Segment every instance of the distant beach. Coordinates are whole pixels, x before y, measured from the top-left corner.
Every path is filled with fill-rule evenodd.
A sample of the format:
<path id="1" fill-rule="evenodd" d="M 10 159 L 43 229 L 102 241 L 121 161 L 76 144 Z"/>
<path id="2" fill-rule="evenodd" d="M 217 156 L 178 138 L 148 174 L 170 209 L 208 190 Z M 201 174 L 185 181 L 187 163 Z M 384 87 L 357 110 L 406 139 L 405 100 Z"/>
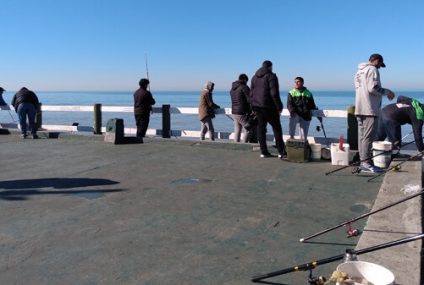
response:
<path id="1" fill-rule="evenodd" d="M 99 103 L 105 106 L 133 106 L 133 91 L 121 92 L 55 92 L 51 91 L 45 92 L 36 92 L 43 105 L 86 105 L 90 106 L 96 103 Z M 354 105 L 355 94 L 354 91 L 316 91 L 313 92 L 316 103 L 320 109 L 333 110 L 345 110 L 350 105 Z M 153 95 L 156 100 L 156 106 L 160 106 L 163 104 L 169 104 L 175 107 L 190 107 L 197 108 L 200 91 L 156 91 L 152 90 Z M 43 115 L 43 124 L 57 125 L 70 125 L 77 123 L 82 126 L 91 126 L 93 121 L 93 115 L 90 113 L 76 112 L 45 112 Z M 173 114 L 171 119 L 172 129 L 177 130 L 199 130 L 199 125 L 197 115 L 185 115 Z M 346 119 L 334 118 L 328 118 L 324 120 L 325 131 L 328 137 L 337 137 L 342 134 L 346 137 Z M 109 118 L 123 118 L 125 127 L 135 127 L 134 116 L 130 113 L 103 113 L 102 121 L 104 126 Z M 224 131 L 228 132 L 233 130 L 233 123 L 231 119 L 224 115 L 218 115 L 214 121 L 216 131 Z M 231 103 L 230 96 L 228 91 L 214 91 L 214 101 L 222 108 L 231 108 Z M 424 91 L 395 91 L 397 95 L 403 95 L 414 98 L 424 103 Z M 319 121 L 313 118 L 310 128 L 310 136 L 324 137 L 322 131 L 318 132 L 315 127 L 319 125 Z M 157 114 L 152 114 L 150 127 L 160 129 L 161 127 L 161 117 Z M 0 111 L 0 122 L 11 122 L 12 118 L 7 111 Z M 283 116 L 281 120 L 284 134 L 288 134 L 288 118 Z M 10 103 L 14 92 L 5 92 L 3 96 L 6 102 Z M 287 95 L 287 91 L 281 91 L 281 99 L 286 106 Z M 406 125 L 403 130 L 405 134 L 411 131 L 410 125 Z M 391 103 L 384 97 L 383 105 Z M 12 116 L 17 119 L 16 115 L 12 110 Z M 406 140 L 413 140 L 412 136 Z"/>

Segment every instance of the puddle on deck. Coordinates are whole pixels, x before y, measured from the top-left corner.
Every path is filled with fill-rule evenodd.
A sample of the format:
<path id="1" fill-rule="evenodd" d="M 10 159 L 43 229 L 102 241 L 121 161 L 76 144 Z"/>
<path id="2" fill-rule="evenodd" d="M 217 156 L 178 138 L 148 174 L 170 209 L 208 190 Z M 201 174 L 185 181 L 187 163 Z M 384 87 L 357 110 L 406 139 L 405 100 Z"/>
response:
<path id="1" fill-rule="evenodd" d="M 172 185 L 192 185 L 204 183 L 208 183 L 212 181 L 213 180 L 201 178 L 183 178 L 181 179 L 175 180 L 170 183 Z"/>
<path id="2" fill-rule="evenodd" d="M 80 192 L 69 193 L 66 195 L 71 196 L 75 196 L 88 199 L 95 199 L 100 198 L 104 196 L 104 192 L 96 191 L 90 192 L 86 192 L 82 191 Z"/>

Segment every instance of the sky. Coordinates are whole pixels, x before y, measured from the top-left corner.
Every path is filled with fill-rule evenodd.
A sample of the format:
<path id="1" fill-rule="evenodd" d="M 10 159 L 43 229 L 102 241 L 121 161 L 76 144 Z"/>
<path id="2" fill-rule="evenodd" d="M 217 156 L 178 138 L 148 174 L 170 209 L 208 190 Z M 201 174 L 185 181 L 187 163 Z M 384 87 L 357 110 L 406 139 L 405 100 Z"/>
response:
<path id="1" fill-rule="evenodd" d="M 380 70 L 383 87 L 398 91 L 424 91 L 423 69 L 424 65 L 424 0 L 391 0 L 207 0 L 2 0 L 0 12 L 0 85 L 8 91 L 17 90 L 23 86 L 40 91 L 127 91 L 137 89 L 139 79 L 146 76 L 148 71 L 152 91 L 185 90 L 190 91 L 201 90 L 207 80 L 216 82 L 216 90 L 228 90 L 241 72 L 245 73 L 251 78 L 264 60 L 271 60 L 282 90 L 292 89 L 295 76 L 302 76 L 309 90 L 353 90 L 353 77 L 359 63 L 368 61 L 370 55 L 377 52 L 383 55 L 387 67 Z"/>

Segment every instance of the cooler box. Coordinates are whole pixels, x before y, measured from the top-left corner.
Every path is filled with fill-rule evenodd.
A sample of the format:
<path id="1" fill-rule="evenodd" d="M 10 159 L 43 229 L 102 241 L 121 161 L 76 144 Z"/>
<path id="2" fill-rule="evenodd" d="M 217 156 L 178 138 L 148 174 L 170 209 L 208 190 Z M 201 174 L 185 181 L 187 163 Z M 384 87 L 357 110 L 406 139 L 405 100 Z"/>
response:
<path id="1" fill-rule="evenodd" d="M 343 145 L 344 150 L 340 150 L 339 145 L 339 143 L 332 143 L 331 146 L 331 159 L 332 165 L 336 165 L 345 166 L 349 165 L 349 160 L 350 148 L 349 144 L 345 143 Z"/>
<path id="2" fill-rule="evenodd" d="M 124 126 L 123 119 L 118 118 L 108 119 L 106 126 L 106 133 L 103 141 L 110 142 L 115 144 L 119 144 L 124 143 Z"/>
<path id="3" fill-rule="evenodd" d="M 288 161 L 299 162 L 305 162 L 309 161 L 311 153 L 311 150 L 308 141 L 305 141 L 301 139 L 288 139 L 286 143 L 287 157 Z"/>

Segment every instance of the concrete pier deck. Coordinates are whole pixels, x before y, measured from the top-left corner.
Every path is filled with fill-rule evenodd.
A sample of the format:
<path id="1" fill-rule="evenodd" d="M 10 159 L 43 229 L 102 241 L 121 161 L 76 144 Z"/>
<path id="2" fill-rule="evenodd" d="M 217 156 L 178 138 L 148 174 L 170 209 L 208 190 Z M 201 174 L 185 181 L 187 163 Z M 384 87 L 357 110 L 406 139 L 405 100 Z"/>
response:
<path id="1" fill-rule="evenodd" d="M 383 178 L 367 182 L 368 177 L 352 175 L 350 167 L 327 177 L 326 172 L 336 168 L 328 162 L 293 163 L 273 158 L 259 159 L 259 152 L 254 152 L 251 145 L 224 143 L 202 143 L 184 140 L 149 138 L 142 144 L 115 145 L 103 142 L 103 136 L 60 135 L 58 139 L 50 139 L 42 132 L 38 140 L 20 139 L 17 134 L 0 136 L 0 284 L 234 284 L 249 284 L 252 276 L 344 253 L 345 249 L 356 247 L 360 237 L 346 239 L 343 228 L 314 239 L 311 243 L 299 243 L 300 238 L 370 211 L 380 190 Z M 297 272 L 270 279 L 276 284 L 307 284 L 308 272 Z M 328 276 L 336 268 L 337 262 L 315 268 L 314 274 Z M 355 226 L 362 229 L 367 221 L 358 221 Z M 414 222 L 421 224 L 421 215 Z M 406 216 L 399 216 L 399 224 Z"/>

